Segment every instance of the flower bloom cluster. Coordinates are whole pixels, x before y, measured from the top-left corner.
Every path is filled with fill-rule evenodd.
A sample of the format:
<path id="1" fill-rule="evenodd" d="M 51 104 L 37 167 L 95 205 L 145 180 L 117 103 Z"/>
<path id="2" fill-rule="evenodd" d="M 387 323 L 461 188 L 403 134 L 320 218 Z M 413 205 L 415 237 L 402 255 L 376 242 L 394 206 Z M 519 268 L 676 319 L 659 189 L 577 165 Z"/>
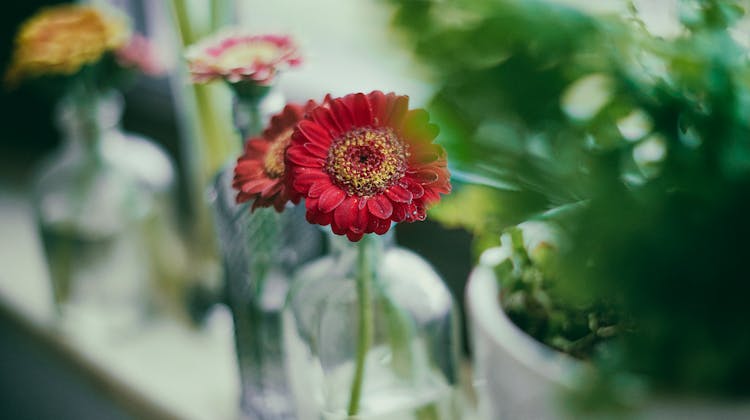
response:
<path id="1" fill-rule="evenodd" d="M 333 232 L 357 242 L 366 233 L 385 234 L 394 222 L 410 222 L 424 220 L 428 208 L 440 200 L 440 195 L 449 193 L 451 188 L 445 150 L 432 142 L 438 134 L 438 128 L 429 122 L 429 115 L 422 109 L 408 110 L 408 97 L 374 91 L 368 94 L 359 93 L 337 98 L 327 97 L 319 106 L 309 102 L 305 110 L 296 107 L 293 119 L 288 107 L 272 121 L 273 133 L 286 133 L 278 136 L 266 135 L 262 141 L 249 140 L 244 154 L 238 161 L 234 185 L 238 192 L 238 201 L 256 200 L 252 208 L 272 206 L 281 211 L 286 201 L 298 202 L 301 198 L 305 198 L 306 216 L 309 222 L 331 226 Z M 279 180 L 271 185 L 269 179 Z"/>
<path id="2" fill-rule="evenodd" d="M 250 35 L 235 31 L 220 34 L 202 41 L 188 48 L 185 54 L 193 82 L 198 83 L 204 83 L 219 79 L 223 79 L 231 83 L 247 81 L 260 85 L 268 85 L 272 83 L 278 71 L 301 64 L 302 60 L 297 46 L 291 37 L 283 35 Z"/>
<path id="3" fill-rule="evenodd" d="M 47 75 L 73 75 L 85 65 L 97 62 L 104 53 L 115 50 L 126 44 L 130 35 L 129 28 L 125 19 L 114 15 L 106 15 L 94 7 L 75 5 L 62 5 L 46 8 L 33 16 L 22 25 L 15 39 L 15 47 L 11 63 L 5 75 L 6 82 L 12 85 L 23 79 Z"/>

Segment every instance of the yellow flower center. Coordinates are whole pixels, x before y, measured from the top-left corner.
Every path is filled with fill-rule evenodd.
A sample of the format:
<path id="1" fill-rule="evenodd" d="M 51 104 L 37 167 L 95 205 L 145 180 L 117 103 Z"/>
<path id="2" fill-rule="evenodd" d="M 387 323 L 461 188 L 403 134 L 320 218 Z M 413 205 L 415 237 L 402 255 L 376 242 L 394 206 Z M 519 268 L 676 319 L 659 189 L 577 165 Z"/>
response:
<path id="1" fill-rule="evenodd" d="M 264 159 L 264 169 L 267 176 L 273 179 L 283 177 L 285 170 L 285 165 L 284 161 L 286 149 L 287 149 L 291 142 L 291 136 L 294 129 L 287 129 L 273 141 Z"/>
<path id="2" fill-rule="evenodd" d="M 379 128 L 365 127 L 354 129 L 340 136 L 333 141 L 328 153 L 325 169 L 335 183 L 350 195 L 365 196 L 371 196 L 381 192 L 393 185 L 403 176 L 406 170 L 408 153 L 406 146 L 391 128 Z"/>

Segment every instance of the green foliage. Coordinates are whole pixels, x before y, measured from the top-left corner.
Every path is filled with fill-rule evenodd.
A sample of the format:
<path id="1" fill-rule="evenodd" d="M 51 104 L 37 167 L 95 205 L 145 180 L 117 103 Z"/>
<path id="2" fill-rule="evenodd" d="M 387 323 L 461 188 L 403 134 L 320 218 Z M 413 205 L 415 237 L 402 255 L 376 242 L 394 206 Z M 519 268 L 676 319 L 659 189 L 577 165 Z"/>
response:
<path id="1" fill-rule="evenodd" d="M 557 253 L 555 244 L 539 240 L 528 249 L 529 235 L 521 226 L 509 229 L 503 236 L 503 245 L 510 250 L 510 256 L 495 268 L 496 275 L 502 282 L 500 301 L 504 310 L 511 320 L 523 330 L 551 347 L 581 359 L 590 359 L 601 344 L 618 335 L 623 328 L 625 323 L 611 305 L 597 300 L 572 304 L 561 295 L 553 262 Z"/>
<path id="2" fill-rule="evenodd" d="M 591 42 L 596 23 L 587 17 L 571 10 L 534 2 L 463 2 L 405 2 L 395 18 L 403 27 L 416 29 L 414 50 L 436 70 L 440 88 L 431 105 L 431 113 L 442 128 L 441 141 L 449 151 L 453 170 L 505 191 L 514 191 L 515 199 L 506 201 L 507 220 L 500 220 L 495 229 L 487 233 L 498 238 L 501 229 L 519 218 L 519 214 L 535 213 L 579 198 L 575 180 L 581 176 L 579 150 L 569 147 L 570 143 L 581 144 L 585 136 L 582 128 L 570 123 L 560 107 L 559 100 L 569 85 L 584 75 L 607 68 L 608 63 L 596 54 Z M 533 207 L 526 206 L 513 210 L 515 202 L 536 203 Z M 530 42 L 529 34 L 536 34 L 539 38 Z"/>
<path id="3" fill-rule="evenodd" d="M 476 240 L 475 246 L 477 255 L 487 248 L 499 245 L 499 235 L 487 235 L 486 232 L 499 232 L 509 224 L 519 223 L 523 220 L 521 215 L 538 208 L 543 205 L 543 201 L 538 197 L 513 191 L 506 191 L 479 184 L 466 184 L 454 181 L 454 192 L 443 199 L 440 204 L 430 211 L 430 218 L 435 219 L 449 228 L 463 227 L 475 236 Z"/>
<path id="4" fill-rule="evenodd" d="M 553 290 L 560 304 L 572 309 L 594 302 L 607 302 L 633 323 L 634 329 L 612 341 L 599 360 L 601 371 L 643 378 L 660 391 L 750 396 L 750 336 L 744 333 L 750 314 L 750 279 L 745 263 L 750 260 L 750 120 L 750 66 L 748 50 L 737 44 L 729 28 L 745 17 L 746 1 L 682 0 L 678 12 L 684 31 L 673 40 L 651 36 L 637 18 L 600 18 L 542 1 L 496 1 L 413 2 L 405 0 L 397 2 L 395 23 L 411 34 L 417 56 L 432 66 L 439 89 L 432 104 L 448 135 L 442 138 L 457 171 L 514 194 L 513 198 L 491 193 L 482 208 L 497 221 L 480 224 L 491 237 L 519 217 L 570 203 L 582 203 L 579 209 L 558 222 L 566 233 L 568 245 L 561 248 L 549 282 L 531 266 L 523 266 L 512 281 L 524 281 L 532 292 Z M 527 196 L 535 206 L 515 206 L 516 199 Z"/>

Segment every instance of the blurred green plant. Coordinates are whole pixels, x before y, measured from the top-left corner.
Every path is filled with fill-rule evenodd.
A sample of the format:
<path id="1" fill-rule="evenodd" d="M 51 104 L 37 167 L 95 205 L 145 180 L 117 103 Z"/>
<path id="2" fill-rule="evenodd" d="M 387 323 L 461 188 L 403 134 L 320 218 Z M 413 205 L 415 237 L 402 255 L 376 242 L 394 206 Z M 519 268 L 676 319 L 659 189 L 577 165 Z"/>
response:
<path id="1" fill-rule="evenodd" d="M 679 1 L 680 32 L 671 40 L 651 35 L 632 4 L 626 16 L 595 16 L 548 1 L 457 0 L 453 2 L 392 0 L 396 7 L 394 24 L 410 35 L 416 55 L 431 66 L 438 90 L 430 106 L 443 128 L 442 139 L 459 177 L 499 191 L 470 195 L 462 214 L 449 202 L 433 214 L 454 223 L 467 224 L 487 246 L 497 239 L 504 228 L 538 212 L 573 203 L 582 205 L 559 222 L 567 239 L 561 248 L 553 270 L 556 304 L 573 308 L 606 301 L 635 327 L 617 337 L 597 356 L 602 380 L 618 384 L 617 378 L 641 378 L 657 391 L 738 396 L 750 396 L 750 336 L 744 333 L 750 314 L 750 284 L 746 262 L 750 260 L 750 102 L 750 68 L 747 50 L 736 41 L 749 36 L 741 31 L 746 1 L 686 0 Z M 592 386 L 593 394 L 600 397 L 613 388 Z M 467 193 L 459 191 L 455 198 L 458 204 Z"/>
<path id="2" fill-rule="evenodd" d="M 510 319 L 523 330 L 549 346 L 583 360 L 591 359 L 602 344 L 616 336 L 629 327 L 615 306 L 604 300 L 594 300 L 578 302 L 570 302 L 562 296 L 555 268 L 560 235 L 551 224 L 538 220 L 531 220 L 510 228 L 502 235 L 501 246 L 507 248 L 508 258 L 495 267 L 496 277 L 503 280 L 499 298 L 503 309 Z"/>

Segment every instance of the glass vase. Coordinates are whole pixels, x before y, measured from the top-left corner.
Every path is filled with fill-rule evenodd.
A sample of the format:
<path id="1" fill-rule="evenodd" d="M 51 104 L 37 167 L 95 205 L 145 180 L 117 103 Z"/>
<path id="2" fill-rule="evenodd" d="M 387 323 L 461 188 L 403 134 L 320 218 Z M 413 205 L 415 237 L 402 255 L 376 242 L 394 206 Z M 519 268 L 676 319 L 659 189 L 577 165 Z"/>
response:
<path id="1" fill-rule="evenodd" d="M 243 418 L 258 420 L 295 419 L 290 392 L 283 365 L 285 351 L 282 338 L 281 314 L 294 270 L 321 254 L 322 236 L 319 230 L 306 222 L 304 206 L 289 205 L 281 214 L 270 208 L 259 208 L 251 213 L 252 201 L 237 205 L 232 184 L 236 159 L 232 159 L 216 177 L 210 196 L 223 264 L 224 278 L 224 301 L 229 306 L 234 322 L 235 344 L 241 384 L 241 414 Z M 243 139 L 258 134 L 264 121 L 283 106 L 283 99 L 278 95 L 263 93 L 263 100 L 235 103 L 235 124 Z"/>
<path id="2" fill-rule="evenodd" d="M 166 299 L 165 290 L 174 288 L 180 277 L 179 264 L 181 246 L 173 224 L 173 205 L 174 169 L 170 159 L 160 148 L 144 138 L 126 134 L 119 127 L 123 99 L 115 92 L 100 93 L 77 87 L 57 105 L 56 116 L 63 139 L 63 146 L 39 167 L 34 180 L 32 200 L 50 272 L 55 306 L 63 324 L 77 329 L 94 322 L 105 329 L 133 326 L 147 317 Z"/>
<path id="3" fill-rule="evenodd" d="M 287 373 L 295 396 L 296 412 L 299 419 L 402 419 L 429 420 L 460 419 L 458 383 L 458 327 L 456 311 L 451 295 L 439 276 L 427 262 L 408 250 L 394 246 L 393 234 L 383 236 L 365 235 L 359 243 L 351 243 L 345 238 L 329 234 L 329 254 L 302 267 L 296 274 L 284 314 L 285 329 L 284 336 L 288 352 Z"/>

